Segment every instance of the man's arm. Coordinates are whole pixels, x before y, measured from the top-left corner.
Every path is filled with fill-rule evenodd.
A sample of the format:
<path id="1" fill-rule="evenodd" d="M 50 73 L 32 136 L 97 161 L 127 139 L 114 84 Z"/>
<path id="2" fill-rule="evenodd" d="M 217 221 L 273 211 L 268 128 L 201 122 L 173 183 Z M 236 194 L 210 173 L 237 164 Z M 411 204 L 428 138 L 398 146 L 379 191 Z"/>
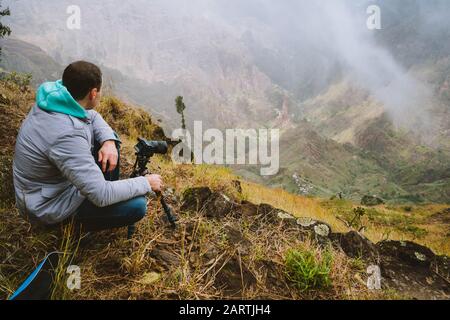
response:
<path id="1" fill-rule="evenodd" d="M 139 177 L 131 179 L 116 181 L 106 181 L 100 169 L 92 156 L 89 143 L 86 134 L 83 130 L 77 130 L 59 137 L 49 150 L 48 157 L 68 180 L 89 200 L 98 207 L 104 207 L 139 196 L 144 195 L 152 191 L 149 181 L 146 177 Z"/>
<path id="2" fill-rule="evenodd" d="M 99 113 L 93 110 L 90 110 L 89 113 L 91 117 L 91 124 L 93 128 L 94 138 L 100 145 L 102 145 L 107 141 L 111 140 L 120 142 L 120 141 L 116 135 L 113 130 L 106 122 Z"/>
<path id="3" fill-rule="evenodd" d="M 102 171 L 106 172 L 107 165 L 109 162 L 109 171 L 112 172 L 116 168 L 118 161 L 118 151 L 116 147 L 116 141 L 120 142 L 117 136 L 112 129 L 106 122 L 99 113 L 93 110 L 90 110 L 89 113 L 91 117 L 91 124 L 93 129 L 94 139 L 96 141 L 101 145 L 98 156 L 98 161 L 101 163 Z"/>

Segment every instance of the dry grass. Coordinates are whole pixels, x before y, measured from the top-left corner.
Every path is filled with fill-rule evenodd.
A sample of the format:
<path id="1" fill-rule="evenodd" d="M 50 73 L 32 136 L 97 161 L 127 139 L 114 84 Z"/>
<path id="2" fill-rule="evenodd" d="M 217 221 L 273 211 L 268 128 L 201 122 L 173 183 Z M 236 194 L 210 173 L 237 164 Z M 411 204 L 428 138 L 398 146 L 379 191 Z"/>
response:
<path id="1" fill-rule="evenodd" d="M 329 211 L 322 207 L 317 199 L 309 198 L 293 194 L 281 189 L 272 189 L 254 183 L 246 182 L 243 185 L 243 190 L 246 197 L 249 201 L 256 203 L 266 203 L 289 212 L 297 217 L 308 217 L 328 223 L 332 227 L 334 232 L 345 232 L 349 230 L 344 224 L 333 216 Z"/>
<path id="2" fill-rule="evenodd" d="M 240 221 L 229 219 L 220 222 L 210 221 L 199 215 L 183 216 L 178 231 L 172 232 L 160 219 L 159 209 L 141 222 L 136 237 L 130 241 L 125 240 L 124 233 L 98 235 L 95 240 L 96 246 L 79 252 L 79 264 L 83 271 L 82 290 L 73 294 L 70 298 L 81 299 L 222 299 L 237 297 L 248 299 L 370 299 L 381 297 L 368 291 L 363 280 L 365 270 L 356 268 L 355 263 L 341 252 L 333 250 L 333 261 L 331 274 L 332 286 L 329 290 L 301 292 L 295 289 L 284 277 L 284 254 L 294 246 L 301 246 L 320 255 L 322 249 L 318 248 L 314 243 L 294 238 L 288 231 L 284 231 L 278 226 L 262 227 L 255 232 L 241 230 L 250 243 L 250 248 L 237 246 L 227 236 L 228 227 L 237 230 L 242 227 Z M 236 296 L 219 288 L 217 278 L 229 277 L 229 282 L 237 288 L 245 288 Z M 228 270 L 230 261 L 236 261 L 237 269 Z M 270 275 L 277 279 L 277 283 L 272 285 Z M 250 281 L 255 278 L 254 286 L 248 288 Z M 163 259 L 174 259 L 173 264 Z M 160 255 L 155 256 L 155 252 L 165 252 Z M 259 251 L 252 248 L 265 248 Z"/>
<path id="3" fill-rule="evenodd" d="M 134 140 L 138 137 L 143 135 L 155 139 L 161 139 L 165 138 L 164 132 L 157 124 L 153 123 L 152 119 L 149 114 L 142 109 L 132 106 L 126 104 L 114 97 L 105 97 L 102 101 L 100 105 L 96 110 L 101 114 L 107 123 L 111 125 L 119 135 L 127 137 Z"/>

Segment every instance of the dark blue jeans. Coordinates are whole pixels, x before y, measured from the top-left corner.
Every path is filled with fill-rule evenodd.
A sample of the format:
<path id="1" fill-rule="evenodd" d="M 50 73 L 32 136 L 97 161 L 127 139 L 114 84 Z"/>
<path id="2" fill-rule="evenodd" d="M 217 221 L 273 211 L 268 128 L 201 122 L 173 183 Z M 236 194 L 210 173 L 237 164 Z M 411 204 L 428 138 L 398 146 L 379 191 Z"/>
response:
<path id="1" fill-rule="evenodd" d="M 147 211 L 147 202 L 146 197 L 142 196 L 124 202 L 101 208 L 102 207 L 97 207 L 88 200 L 84 201 L 78 210 L 75 220 L 80 223 L 84 231 L 99 231 L 123 227 L 132 225 L 141 220 L 145 215 Z"/>
<path id="2" fill-rule="evenodd" d="M 105 207 L 98 207 L 86 199 L 79 208 L 74 220 L 82 225 L 83 230 L 88 231 L 100 231 L 132 225 L 141 220 L 145 215 L 147 211 L 147 200 L 145 196 L 141 196 L 133 199 Z M 116 143 L 119 154 L 119 161 L 117 167 L 114 171 L 110 172 L 107 171 L 104 175 L 106 180 L 113 181 L 119 180 L 120 172 L 119 166 L 120 162 L 120 144 Z M 98 162 L 98 152 L 101 147 L 97 142 L 94 147 L 93 155 L 97 163 L 101 166 Z"/>

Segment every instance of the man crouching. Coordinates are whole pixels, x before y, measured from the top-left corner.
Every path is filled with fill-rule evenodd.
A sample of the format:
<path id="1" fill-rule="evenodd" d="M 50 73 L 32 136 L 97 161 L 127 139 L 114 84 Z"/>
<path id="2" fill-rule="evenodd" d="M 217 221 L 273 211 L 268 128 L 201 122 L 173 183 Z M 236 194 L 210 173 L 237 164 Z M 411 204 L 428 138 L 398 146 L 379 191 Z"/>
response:
<path id="1" fill-rule="evenodd" d="M 94 109 L 101 100 L 102 73 L 98 67 L 91 63 L 80 61 L 70 64 L 64 71 L 62 80 L 42 84 L 37 91 L 36 102 L 21 127 L 16 143 L 13 170 L 16 204 L 21 214 L 25 216 L 33 223 L 48 225 L 55 225 L 72 219 L 81 224 L 86 231 L 95 231 L 131 225 L 143 218 L 147 210 L 146 194 L 153 191 L 158 193 L 164 187 L 160 175 L 152 175 L 119 181 L 119 149 L 120 141 L 112 129 Z"/>

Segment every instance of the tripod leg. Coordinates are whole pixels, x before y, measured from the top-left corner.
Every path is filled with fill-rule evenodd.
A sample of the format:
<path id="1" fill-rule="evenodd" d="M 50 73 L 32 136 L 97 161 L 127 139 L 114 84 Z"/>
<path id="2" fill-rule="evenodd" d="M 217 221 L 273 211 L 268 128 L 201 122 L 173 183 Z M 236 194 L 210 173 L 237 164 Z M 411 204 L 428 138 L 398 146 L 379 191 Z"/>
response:
<path id="1" fill-rule="evenodd" d="M 135 225 L 131 225 L 129 226 L 128 227 L 128 232 L 127 239 L 130 240 L 132 238 L 136 231 L 136 227 Z"/>
<path id="2" fill-rule="evenodd" d="M 167 204 L 163 196 L 161 194 L 160 199 L 160 201 L 164 211 L 166 214 L 168 220 L 172 227 L 172 228 L 176 228 L 177 217 L 173 214 L 172 210 Z"/>

